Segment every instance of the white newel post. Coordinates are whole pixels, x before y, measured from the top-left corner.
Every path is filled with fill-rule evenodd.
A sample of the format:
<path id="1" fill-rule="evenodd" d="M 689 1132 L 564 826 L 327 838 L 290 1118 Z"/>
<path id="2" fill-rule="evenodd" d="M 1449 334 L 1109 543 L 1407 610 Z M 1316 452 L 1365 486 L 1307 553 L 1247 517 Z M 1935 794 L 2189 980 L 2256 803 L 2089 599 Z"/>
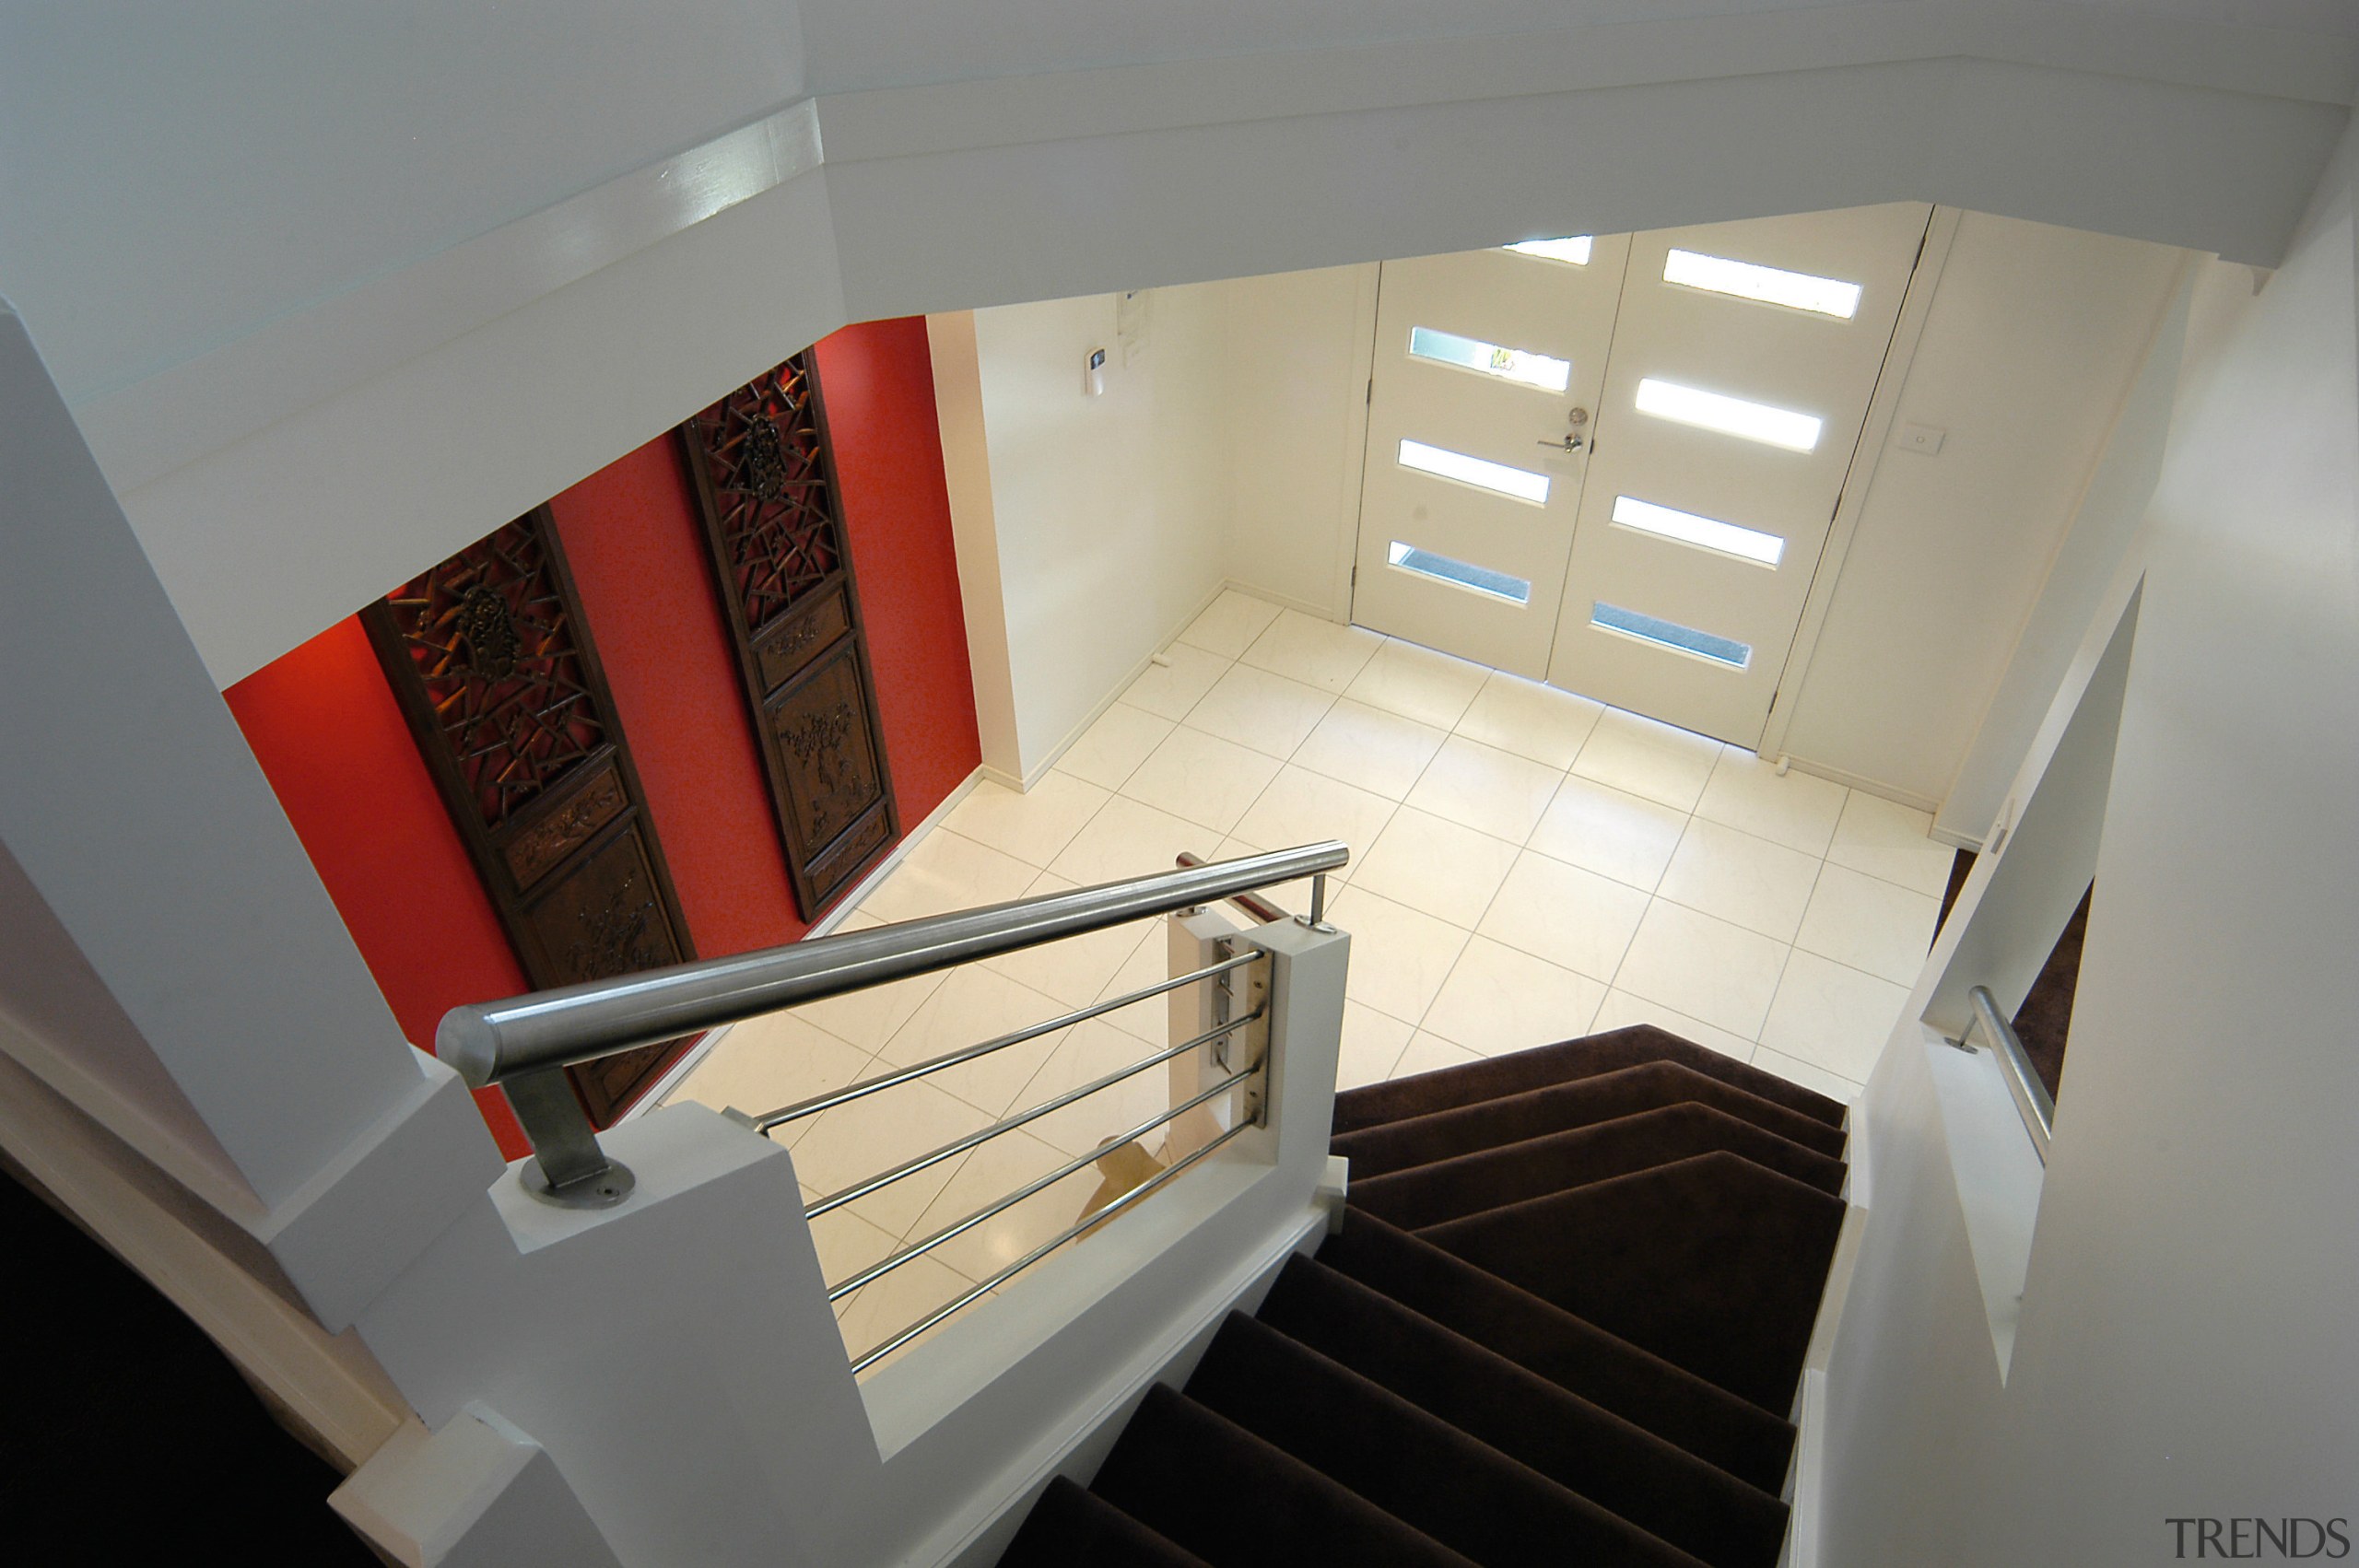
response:
<path id="1" fill-rule="evenodd" d="M 1275 1134 L 1274 1162 L 1312 1198 L 1325 1181 L 1350 940 L 1347 932 L 1312 928 L 1297 919 L 1250 928 L 1239 939 L 1272 954 L 1273 967 L 1268 1040 L 1270 1056 L 1269 1125 Z"/>

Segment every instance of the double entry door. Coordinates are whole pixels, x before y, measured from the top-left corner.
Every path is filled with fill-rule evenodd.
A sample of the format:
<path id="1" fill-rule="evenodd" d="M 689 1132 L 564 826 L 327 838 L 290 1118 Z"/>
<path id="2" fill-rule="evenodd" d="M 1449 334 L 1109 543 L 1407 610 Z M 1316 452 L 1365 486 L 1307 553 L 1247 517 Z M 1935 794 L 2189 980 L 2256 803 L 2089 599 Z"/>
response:
<path id="1" fill-rule="evenodd" d="M 1931 213 L 1924 205 L 1903 204 L 1620 236 L 1577 237 L 1382 264 L 1353 614 L 1356 622 L 1748 747 L 1759 743 Z"/>

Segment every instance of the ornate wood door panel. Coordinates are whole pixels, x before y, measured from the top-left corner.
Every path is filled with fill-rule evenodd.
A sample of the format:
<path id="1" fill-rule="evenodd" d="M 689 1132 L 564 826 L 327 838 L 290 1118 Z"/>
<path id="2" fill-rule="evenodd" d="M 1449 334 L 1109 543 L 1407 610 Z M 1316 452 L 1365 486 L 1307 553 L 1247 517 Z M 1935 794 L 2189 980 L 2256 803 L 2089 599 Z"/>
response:
<path id="1" fill-rule="evenodd" d="M 421 753 L 533 986 L 541 989 L 683 961 L 696 955 L 548 509 L 545 505 L 465 549 L 363 613 L 363 621 Z M 603 1126 L 687 1043 L 675 1040 L 574 1068 L 572 1077 L 594 1124 Z"/>
<path id="2" fill-rule="evenodd" d="M 798 904 L 810 919 L 881 859 L 898 837 L 897 811 L 886 760 L 854 575 L 843 531 L 822 398 L 808 350 L 722 399 L 679 428 L 758 734 Z"/>

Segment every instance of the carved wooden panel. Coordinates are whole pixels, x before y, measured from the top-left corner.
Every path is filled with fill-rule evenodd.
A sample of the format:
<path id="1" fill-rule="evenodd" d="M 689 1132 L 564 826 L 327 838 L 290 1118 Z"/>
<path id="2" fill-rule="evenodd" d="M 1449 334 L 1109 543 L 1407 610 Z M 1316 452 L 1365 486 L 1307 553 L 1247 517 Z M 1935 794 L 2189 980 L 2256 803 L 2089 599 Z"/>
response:
<path id="1" fill-rule="evenodd" d="M 409 726 L 532 986 L 541 989 L 679 962 L 695 954 L 548 509 L 543 506 L 457 554 L 363 613 L 363 620 Z M 685 1041 L 650 1047 L 574 1069 L 574 1081 L 594 1122 L 603 1127 L 685 1047 Z"/>
<path id="2" fill-rule="evenodd" d="M 804 842 L 827 846 L 883 796 L 883 771 L 868 730 L 856 648 L 848 638 L 805 678 L 786 688 L 769 706 L 770 731 L 788 778 L 793 824 Z"/>
<path id="3" fill-rule="evenodd" d="M 806 350 L 683 424 L 679 431 L 762 751 L 798 903 L 810 919 L 882 858 L 898 837 L 898 818 L 883 744 L 855 579 L 842 526 L 824 405 L 811 356 Z"/>

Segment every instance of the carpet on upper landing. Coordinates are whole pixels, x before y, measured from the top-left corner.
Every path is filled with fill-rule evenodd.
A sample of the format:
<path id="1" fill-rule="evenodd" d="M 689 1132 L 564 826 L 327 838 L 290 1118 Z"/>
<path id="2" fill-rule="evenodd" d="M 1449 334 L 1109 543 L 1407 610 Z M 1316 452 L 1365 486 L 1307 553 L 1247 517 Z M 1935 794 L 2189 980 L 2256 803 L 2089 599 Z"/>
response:
<path id="1" fill-rule="evenodd" d="M 1544 1086 L 1653 1062 L 1672 1062 L 1834 1128 L 1842 1125 L 1848 1110 L 1843 1104 L 1651 1025 L 1640 1024 L 1548 1046 L 1511 1051 L 1480 1060 L 1345 1091 L 1336 1095 L 1332 1130 L 1340 1136 L 1381 1123 L 1473 1104 Z"/>

